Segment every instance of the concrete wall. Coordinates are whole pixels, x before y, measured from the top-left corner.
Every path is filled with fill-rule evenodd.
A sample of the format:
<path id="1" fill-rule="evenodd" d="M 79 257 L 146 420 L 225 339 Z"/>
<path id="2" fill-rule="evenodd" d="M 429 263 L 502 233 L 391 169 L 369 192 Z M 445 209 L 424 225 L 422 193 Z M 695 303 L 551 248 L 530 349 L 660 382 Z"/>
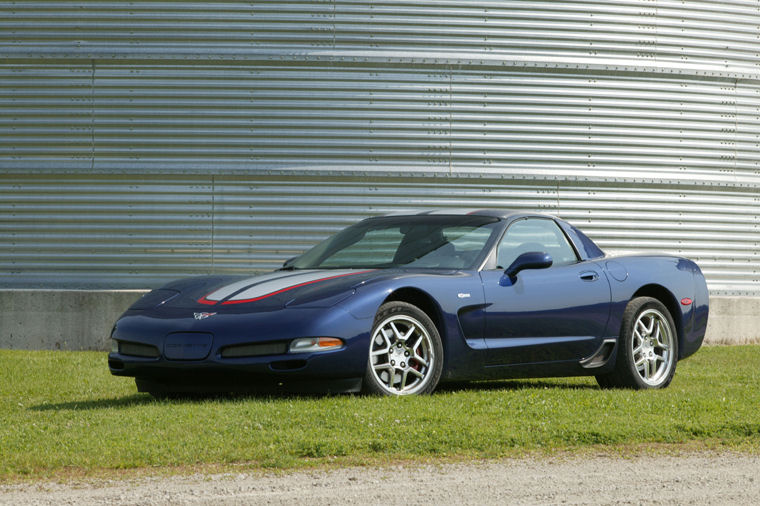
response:
<path id="1" fill-rule="evenodd" d="M 145 291 L 140 290 L 100 291 L 72 290 L 0 290 L 0 348 L 19 349 L 102 350 L 110 349 L 109 338 L 111 329 L 118 316 Z M 760 343 L 760 297 L 741 297 L 713 296 L 710 300 L 710 315 L 706 339 L 706 344 L 735 344 Z"/>
<path id="2" fill-rule="evenodd" d="M 711 344 L 741 344 L 760 343 L 760 297 L 745 297 L 711 296 L 710 301 L 710 312 L 706 337 L 706 343 Z"/>
<path id="3" fill-rule="evenodd" d="M 0 293 L 0 348 L 22 349 L 99 350 L 110 349 L 109 339 L 112 326 L 121 313 L 144 293 L 144 290 L 123 290 L 119 291 L 95 290 L 7 290 Z"/>

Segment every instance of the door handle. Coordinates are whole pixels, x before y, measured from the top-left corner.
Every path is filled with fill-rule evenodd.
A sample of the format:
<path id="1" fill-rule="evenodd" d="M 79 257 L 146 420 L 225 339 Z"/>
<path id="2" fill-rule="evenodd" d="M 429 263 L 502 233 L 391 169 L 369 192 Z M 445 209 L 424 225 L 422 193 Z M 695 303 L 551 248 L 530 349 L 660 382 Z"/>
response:
<path id="1" fill-rule="evenodd" d="M 584 271 L 579 274 L 580 279 L 581 279 L 588 282 L 596 281 L 599 277 L 598 273 L 593 271 Z"/>

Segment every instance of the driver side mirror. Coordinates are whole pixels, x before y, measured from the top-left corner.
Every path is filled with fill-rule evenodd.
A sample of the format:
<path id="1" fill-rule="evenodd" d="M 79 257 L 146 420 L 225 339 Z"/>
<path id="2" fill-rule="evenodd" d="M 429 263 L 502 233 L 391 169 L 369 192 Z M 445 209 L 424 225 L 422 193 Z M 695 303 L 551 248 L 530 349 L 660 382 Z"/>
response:
<path id="1" fill-rule="evenodd" d="M 527 252 L 520 255 L 514 260 L 510 266 L 505 269 L 501 284 L 504 286 L 510 286 L 516 282 L 518 272 L 527 269 L 542 269 L 550 267 L 553 263 L 553 259 L 548 253 L 542 252 Z"/>

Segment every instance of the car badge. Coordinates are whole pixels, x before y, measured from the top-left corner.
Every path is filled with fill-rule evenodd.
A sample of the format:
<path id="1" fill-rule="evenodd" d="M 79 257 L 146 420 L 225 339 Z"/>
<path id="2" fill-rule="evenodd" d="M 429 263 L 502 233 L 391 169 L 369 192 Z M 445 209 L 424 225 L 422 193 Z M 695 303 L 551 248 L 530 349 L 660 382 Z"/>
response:
<path id="1" fill-rule="evenodd" d="M 196 320 L 200 320 L 208 318 L 217 314 L 216 312 L 211 313 L 207 312 L 203 312 L 197 313 L 199 312 L 194 312 L 194 317 Z"/>
<path id="2" fill-rule="evenodd" d="M 469 293 L 458 293 L 457 295 L 459 299 L 470 298 L 471 296 L 471 294 Z"/>

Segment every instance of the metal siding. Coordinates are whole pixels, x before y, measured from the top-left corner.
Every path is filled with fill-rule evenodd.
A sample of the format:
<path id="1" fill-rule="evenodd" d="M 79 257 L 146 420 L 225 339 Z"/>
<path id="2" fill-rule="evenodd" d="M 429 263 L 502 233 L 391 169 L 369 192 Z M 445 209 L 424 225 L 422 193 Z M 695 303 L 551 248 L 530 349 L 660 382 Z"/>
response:
<path id="1" fill-rule="evenodd" d="M 3 63 L 0 57 L 0 168 L 5 171 L 16 169 L 88 170 L 92 165 L 92 66 L 88 64 L 13 64 Z"/>
<path id="2" fill-rule="evenodd" d="M 296 2 L 0 2 L 0 268 L 4 286 L 146 287 L 188 274 L 267 270 L 341 227 L 364 216 L 411 208 L 518 208 L 554 212 L 581 226 L 607 250 L 669 251 L 698 260 L 714 293 L 757 294 L 760 190 L 760 0 L 710 1 L 623 0 L 619 1 L 326 1 Z"/>
<path id="3" fill-rule="evenodd" d="M 3 285 L 15 287 L 145 287 L 171 279 L 207 271 L 211 262 L 212 245 L 211 186 L 207 179 L 183 178 L 60 175 L 41 178 L 33 176 L 17 175 L 0 178 L 0 270 L 4 276 Z"/>
<path id="4" fill-rule="evenodd" d="M 106 170 L 232 170 L 335 168 L 346 170 L 369 170 L 373 164 L 391 164 L 398 168 L 417 167 L 421 170 L 448 170 L 448 157 L 437 163 L 429 159 L 449 146 L 448 135 L 436 141 L 429 124 L 437 95 L 427 90 L 430 84 L 425 75 L 415 71 L 368 69 L 336 71 L 328 67 L 216 66 L 176 66 L 156 68 L 132 65 L 108 65 L 96 68 L 94 98 L 94 168 Z"/>
<path id="5" fill-rule="evenodd" d="M 134 178 L 102 176 L 43 178 L 32 175 L 10 178 L 0 187 L 1 231 L 4 239 L 0 257 L 8 286 L 146 287 L 191 274 L 220 273 L 245 273 L 272 269 L 316 242 L 363 217 L 401 210 L 483 208 L 534 210 L 557 214 L 582 228 L 608 252 L 668 252 L 698 259 L 714 293 L 755 293 L 760 279 L 757 273 L 757 247 L 760 242 L 760 196 L 755 192 L 733 192 L 721 189 L 692 190 L 613 185 L 607 186 L 494 179 L 409 178 L 283 177 L 228 176 L 169 178 L 157 175 Z"/>
<path id="6" fill-rule="evenodd" d="M 154 1 L 118 2 L 0 2 L 0 41 L 9 55 L 156 57 L 177 56 L 238 58 L 263 53 L 300 57 L 308 51 L 356 52 L 357 57 L 407 53 L 433 57 L 483 59 L 493 55 L 531 61 L 546 59 L 620 65 L 669 62 L 686 67 L 753 73 L 759 69 L 757 59 L 757 1 L 667 1 L 663 0 L 515 1 L 368 1 L 317 0 L 298 2 L 158 2 Z"/>
<path id="7" fill-rule="evenodd" d="M 760 281 L 758 270 L 758 247 L 760 243 L 760 194 L 756 191 L 736 191 L 712 188 L 708 189 L 658 188 L 637 185 L 629 187 L 582 186 L 564 186 L 560 191 L 560 215 L 586 232 L 607 252 L 621 253 L 640 252 L 665 252 L 697 260 L 707 279 L 712 293 L 750 294 L 757 292 Z"/>

